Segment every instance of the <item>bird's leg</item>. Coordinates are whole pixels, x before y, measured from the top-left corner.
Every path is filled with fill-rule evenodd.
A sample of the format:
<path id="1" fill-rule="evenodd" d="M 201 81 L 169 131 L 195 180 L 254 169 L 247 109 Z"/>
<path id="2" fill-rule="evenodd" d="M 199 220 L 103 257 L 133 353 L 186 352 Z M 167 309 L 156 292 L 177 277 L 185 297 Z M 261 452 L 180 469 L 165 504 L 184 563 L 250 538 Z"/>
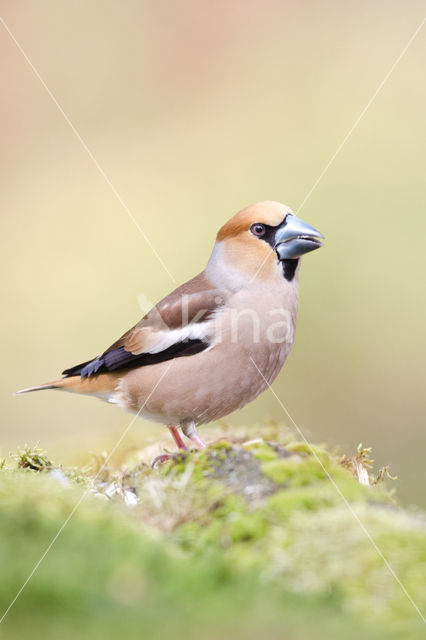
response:
<path id="1" fill-rule="evenodd" d="M 191 440 L 195 444 L 198 449 L 202 449 L 206 448 L 206 446 L 199 436 L 194 421 L 186 422 L 181 424 L 182 430 L 185 436 Z"/>
<path id="2" fill-rule="evenodd" d="M 206 446 L 199 436 L 194 422 L 183 422 L 181 426 L 183 433 L 187 437 L 195 444 L 198 449 L 204 449 Z M 177 427 L 170 425 L 167 426 L 179 449 L 188 450 L 180 435 Z M 156 468 L 158 464 L 161 464 L 173 458 L 175 454 L 161 454 L 154 459 L 151 467 Z"/>
<path id="3" fill-rule="evenodd" d="M 168 425 L 168 428 L 176 444 L 179 449 L 188 450 L 179 432 L 177 427 Z"/>
<path id="4" fill-rule="evenodd" d="M 180 435 L 178 428 L 172 425 L 167 425 L 168 428 L 178 448 L 182 450 L 188 451 L 188 449 Z M 161 464 L 173 458 L 175 454 L 169 454 L 165 453 L 167 454 L 162 454 L 156 457 L 153 461 L 151 467 L 156 468 L 158 464 Z"/>

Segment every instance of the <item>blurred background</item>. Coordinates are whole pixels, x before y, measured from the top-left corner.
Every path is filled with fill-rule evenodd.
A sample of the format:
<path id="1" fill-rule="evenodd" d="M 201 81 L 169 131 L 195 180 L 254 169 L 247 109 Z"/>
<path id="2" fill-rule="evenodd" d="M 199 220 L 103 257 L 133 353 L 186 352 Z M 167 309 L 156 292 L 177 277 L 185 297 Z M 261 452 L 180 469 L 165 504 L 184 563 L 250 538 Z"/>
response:
<path id="1" fill-rule="evenodd" d="M 51 380 L 67 367 L 97 355 L 141 317 L 140 301 L 159 299 L 204 268 L 219 227 L 238 209 L 260 199 L 277 199 L 297 209 L 423 18 L 423 2 L 260 1 L 115 2 L 102 0 L 2 2 L 3 18 L 175 279 L 170 278 L 4 28 L 0 25 L 0 58 L 3 92 L 0 108 L 2 127 L 1 161 L 2 355 L 1 382 L 2 403 L 1 452 L 38 441 L 54 459 L 70 464 L 84 461 L 91 451 L 108 450 L 129 423 L 129 416 L 98 400 L 51 392 L 13 397 L 14 390 Z M 350 454 L 360 442 L 372 448 L 378 465 L 391 464 L 400 497 L 407 503 L 425 503 L 425 298 L 426 236 L 424 176 L 426 92 L 424 82 L 425 32 L 423 28 L 300 212 L 301 217 L 325 233 L 327 247 L 303 260 L 300 312 L 294 351 L 273 387 L 309 440 L 337 445 Z M 290 423 L 269 391 L 252 404 L 226 419 L 228 426 L 256 425 L 267 420 Z M 168 439 L 161 428 L 137 420 L 121 448 L 152 443 L 153 456 Z"/>

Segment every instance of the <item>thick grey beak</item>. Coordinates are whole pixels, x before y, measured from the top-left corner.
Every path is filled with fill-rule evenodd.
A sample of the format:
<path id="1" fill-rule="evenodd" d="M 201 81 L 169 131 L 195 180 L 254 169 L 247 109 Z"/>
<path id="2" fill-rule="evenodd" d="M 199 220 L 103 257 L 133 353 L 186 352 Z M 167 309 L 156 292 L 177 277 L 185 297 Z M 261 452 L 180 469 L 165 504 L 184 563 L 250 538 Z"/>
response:
<path id="1" fill-rule="evenodd" d="M 288 213 L 283 224 L 277 231 L 275 235 L 275 249 L 280 260 L 297 258 L 322 246 L 321 240 L 325 237 L 318 231 L 294 215 Z"/>

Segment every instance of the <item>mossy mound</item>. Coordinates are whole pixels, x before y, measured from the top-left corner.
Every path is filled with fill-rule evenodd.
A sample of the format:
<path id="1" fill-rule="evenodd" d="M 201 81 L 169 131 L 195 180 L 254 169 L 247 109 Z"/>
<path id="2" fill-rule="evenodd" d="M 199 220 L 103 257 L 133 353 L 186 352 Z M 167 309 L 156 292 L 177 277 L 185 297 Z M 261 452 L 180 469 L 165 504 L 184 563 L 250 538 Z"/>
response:
<path id="1" fill-rule="evenodd" d="M 237 444 L 221 440 L 202 452 L 177 454 L 157 470 L 141 464 L 124 469 L 63 470 L 54 465 L 44 453 L 26 449 L 13 464 L 5 463 L 0 474 L 0 604 L 4 612 L 41 557 L 48 551 L 0 627 L 8 639 L 41 633 L 44 638 L 113 638 L 120 632 L 124 637 L 225 638 L 233 636 L 251 638 L 266 634 L 273 638 L 331 638 L 343 634 L 348 638 L 423 638 L 424 625 L 415 607 L 426 606 L 426 526 L 424 514 L 400 508 L 382 485 L 364 486 L 350 471 L 362 462 L 336 456 L 322 448 L 294 442 L 268 442 L 261 439 Z"/>

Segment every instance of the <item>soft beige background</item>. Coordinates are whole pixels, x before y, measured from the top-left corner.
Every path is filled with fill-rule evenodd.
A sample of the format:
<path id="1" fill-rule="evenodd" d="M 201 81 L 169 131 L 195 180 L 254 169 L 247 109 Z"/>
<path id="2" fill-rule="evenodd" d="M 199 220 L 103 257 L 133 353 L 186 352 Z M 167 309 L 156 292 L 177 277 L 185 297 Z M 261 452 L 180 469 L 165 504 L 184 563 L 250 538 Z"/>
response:
<path id="1" fill-rule="evenodd" d="M 423 18 L 423 2 L 259 1 L 111 2 L 111 1 L 1 2 L 1 14 L 179 284 L 204 268 L 218 227 L 239 208 L 258 199 L 277 199 L 297 208 Z M 424 117 L 426 102 L 424 79 L 426 31 L 424 27 L 300 213 L 302 217 L 325 233 L 328 247 L 304 259 L 301 283 L 301 303 L 295 350 L 274 386 L 278 394 L 307 436 L 352 451 L 360 441 L 373 447 L 378 464 L 391 463 L 400 493 L 407 502 L 424 501 L 425 399 L 425 266 Z M 13 398 L 13 390 L 55 378 L 62 369 L 98 354 L 140 317 L 139 294 L 156 301 L 175 286 L 106 183 L 4 28 L 0 26 L 1 103 L 2 316 L 2 421 L 0 447 L 3 451 L 37 440 L 58 459 L 71 462 L 110 445 L 129 422 L 129 416 L 98 401 L 48 392 Z M 287 425 L 288 421 L 271 393 L 267 393 L 227 421 L 231 424 L 255 425 L 269 416 Z M 129 437 L 134 442 L 155 442 L 156 431 L 139 420 Z"/>

